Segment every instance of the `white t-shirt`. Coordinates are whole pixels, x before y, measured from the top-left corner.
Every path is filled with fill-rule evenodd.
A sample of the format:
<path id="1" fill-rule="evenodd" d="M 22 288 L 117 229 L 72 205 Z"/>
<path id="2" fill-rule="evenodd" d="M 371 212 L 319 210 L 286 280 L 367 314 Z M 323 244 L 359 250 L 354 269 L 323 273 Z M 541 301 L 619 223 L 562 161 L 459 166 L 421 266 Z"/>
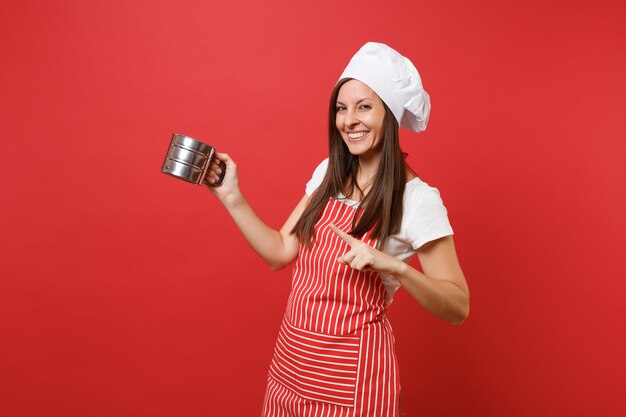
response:
<path id="1" fill-rule="evenodd" d="M 449 235 L 453 235 L 453 231 L 447 216 L 447 211 L 440 196 L 440 192 L 417 177 L 406 183 L 403 200 L 403 215 L 399 232 L 387 238 L 382 251 L 388 254 L 406 262 L 416 253 L 416 249 L 428 242 Z M 307 195 L 312 195 L 322 182 L 328 166 L 328 158 L 318 165 L 306 186 Z M 387 274 L 380 274 L 387 291 L 387 304 L 391 303 L 395 291 L 400 287 L 400 283 L 392 276 Z M 358 206 L 357 202 L 348 199 L 339 194 L 338 199 L 343 199 L 346 204 Z"/>

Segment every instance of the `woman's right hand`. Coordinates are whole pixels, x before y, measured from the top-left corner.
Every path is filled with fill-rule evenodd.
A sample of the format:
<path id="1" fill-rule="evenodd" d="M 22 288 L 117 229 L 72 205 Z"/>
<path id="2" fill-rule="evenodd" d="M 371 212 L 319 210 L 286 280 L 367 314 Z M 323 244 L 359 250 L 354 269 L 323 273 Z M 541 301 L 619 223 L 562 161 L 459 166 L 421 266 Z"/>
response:
<path id="1" fill-rule="evenodd" d="M 210 190 L 215 194 L 222 203 L 227 203 L 229 200 L 236 199 L 240 194 L 238 183 L 237 167 L 235 163 L 228 154 L 224 153 L 215 152 L 214 157 L 211 161 L 210 166 L 206 175 L 207 185 Z M 226 172 L 222 184 L 218 186 L 212 184 L 218 182 L 221 171 L 219 161 L 226 163 Z"/>

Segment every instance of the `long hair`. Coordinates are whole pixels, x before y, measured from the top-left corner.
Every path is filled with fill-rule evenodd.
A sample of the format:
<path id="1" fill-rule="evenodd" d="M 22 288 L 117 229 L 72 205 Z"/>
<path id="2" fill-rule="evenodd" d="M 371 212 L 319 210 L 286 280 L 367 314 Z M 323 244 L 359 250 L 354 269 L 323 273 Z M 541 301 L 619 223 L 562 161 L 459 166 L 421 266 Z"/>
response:
<path id="1" fill-rule="evenodd" d="M 406 180 L 406 166 L 403 154 L 399 145 L 398 132 L 399 128 L 398 123 L 385 103 L 384 131 L 381 159 L 371 187 L 361 200 L 359 208 L 355 213 L 350 234 L 358 238 L 371 230 L 373 237 L 377 238 L 379 247 L 383 245 L 386 238 L 399 231 L 403 208 L 403 197 Z M 303 213 L 291 232 L 305 245 L 310 246 L 314 240 L 314 227 L 329 199 L 337 197 L 340 193 L 350 197 L 356 188 L 361 191 L 357 183 L 357 175 L 359 164 L 358 156 L 352 155 L 336 127 L 336 102 L 340 88 L 351 78 L 339 80 L 331 95 L 329 113 L 329 163 L 324 179 L 317 190 L 311 197 Z"/>

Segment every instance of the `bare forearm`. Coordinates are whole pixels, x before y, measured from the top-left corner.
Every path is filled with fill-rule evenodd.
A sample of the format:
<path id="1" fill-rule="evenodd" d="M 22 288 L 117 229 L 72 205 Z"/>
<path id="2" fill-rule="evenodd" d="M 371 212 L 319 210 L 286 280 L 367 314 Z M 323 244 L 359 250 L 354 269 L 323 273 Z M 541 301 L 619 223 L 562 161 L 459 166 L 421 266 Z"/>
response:
<path id="1" fill-rule="evenodd" d="M 420 262 L 425 271 L 433 271 L 433 275 L 429 276 L 411 267 L 402 261 L 378 250 L 351 236 L 334 225 L 330 225 L 331 230 L 349 244 L 351 249 L 343 255 L 338 257 L 337 261 L 358 270 L 373 270 L 394 276 L 416 301 L 432 314 L 457 326 L 469 315 L 469 291 L 454 251 L 454 245 L 451 237 L 442 238 L 418 251 Z"/>
<path id="2" fill-rule="evenodd" d="M 256 213 L 241 192 L 221 201 L 229 213 L 244 237 L 250 245 L 272 269 L 279 269 L 290 263 L 293 259 L 290 253 L 287 249 L 280 233 L 263 222 L 263 221 Z"/>
<path id="3" fill-rule="evenodd" d="M 415 300 L 424 308 L 432 314 L 455 325 L 461 324 L 467 317 L 469 313 L 469 292 L 465 289 L 450 281 L 442 279 L 436 279 L 429 277 L 420 271 L 397 259 L 398 265 L 397 272 L 393 274 L 400 283 Z"/>
<path id="4" fill-rule="evenodd" d="M 303 198 L 280 231 L 275 230 L 264 223 L 252 208 L 241 192 L 238 183 L 237 166 L 229 155 L 224 153 L 215 153 L 216 160 L 212 161 L 207 176 L 211 184 L 216 184 L 222 171 L 219 161 L 226 163 L 226 171 L 221 186 L 208 186 L 209 190 L 215 195 L 224 206 L 245 238 L 252 247 L 272 269 L 279 269 L 291 263 L 298 256 L 298 239 L 288 234 L 304 209 L 307 198 Z"/>

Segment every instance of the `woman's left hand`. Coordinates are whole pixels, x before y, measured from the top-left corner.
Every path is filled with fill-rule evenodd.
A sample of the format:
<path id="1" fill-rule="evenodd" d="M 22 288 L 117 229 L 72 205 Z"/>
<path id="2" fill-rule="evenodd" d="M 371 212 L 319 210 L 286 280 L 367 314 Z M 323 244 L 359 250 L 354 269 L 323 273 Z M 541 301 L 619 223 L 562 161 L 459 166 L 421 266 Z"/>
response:
<path id="1" fill-rule="evenodd" d="M 399 272 L 399 262 L 404 263 L 384 253 L 357 239 L 336 227 L 334 224 L 330 224 L 329 228 L 343 240 L 350 245 L 351 249 L 343 255 L 337 258 L 338 262 L 360 271 L 367 271 L 374 270 L 378 272 L 391 274 L 393 275 Z"/>

